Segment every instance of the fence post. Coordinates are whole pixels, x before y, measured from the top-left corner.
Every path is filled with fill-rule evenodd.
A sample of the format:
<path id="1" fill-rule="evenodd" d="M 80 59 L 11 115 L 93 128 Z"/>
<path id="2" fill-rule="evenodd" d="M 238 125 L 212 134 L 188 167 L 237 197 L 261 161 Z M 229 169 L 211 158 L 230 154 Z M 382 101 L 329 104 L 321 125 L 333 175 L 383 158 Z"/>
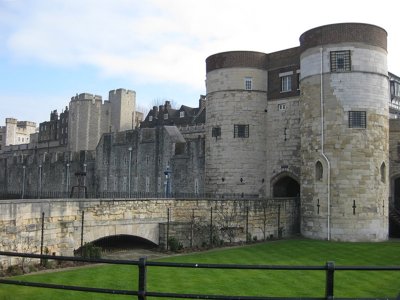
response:
<path id="1" fill-rule="evenodd" d="M 141 257 L 139 260 L 139 265 L 138 263 L 139 271 L 138 291 L 138 300 L 146 300 L 147 279 L 147 273 L 146 262 L 147 258 L 145 257 Z"/>
<path id="2" fill-rule="evenodd" d="M 40 250 L 40 254 L 43 255 L 43 251 L 44 237 L 44 218 L 45 214 L 46 213 L 42 212 L 41 223 L 41 241 Z M 43 259 L 41 259 L 40 264 L 43 265 L 44 263 Z"/>
<path id="3" fill-rule="evenodd" d="M 169 234 L 170 218 L 170 208 L 167 208 L 167 225 L 166 240 L 166 249 L 168 252 L 169 248 Z"/>
<path id="4" fill-rule="evenodd" d="M 192 209 L 192 213 L 191 228 L 190 246 L 190 248 L 193 248 L 193 244 L 194 232 L 194 224 L 195 216 L 194 209 Z"/>
<path id="5" fill-rule="evenodd" d="M 213 210 L 211 206 L 210 211 L 210 247 L 212 247 L 213 243 Z"/>
<path id="6" fill-rule="evenodd" d="M 83 247 L 84 233 L 84 212 L 82 209 L 81 225 L 81 256 L 82 254 Z"/>
<path id="7" fill-rule="evenodd" d="M 252 240 L 249 237 L 249 207 L 246 207 L 246 243 L 248 243 Z"/>
<path id="8" fill-rule="evenodd" d="M 334 262 L 327 262 L 326 265 L 326 299 L 329 300 L 333 300 L 334 298 L 334 271 L 335 269 Z"/>

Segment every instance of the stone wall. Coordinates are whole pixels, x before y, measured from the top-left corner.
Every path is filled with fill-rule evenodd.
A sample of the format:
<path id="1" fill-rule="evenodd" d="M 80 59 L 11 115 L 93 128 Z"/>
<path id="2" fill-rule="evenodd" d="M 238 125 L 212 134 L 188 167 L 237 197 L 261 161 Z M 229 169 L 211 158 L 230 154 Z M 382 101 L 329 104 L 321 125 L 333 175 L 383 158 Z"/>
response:
<path id="1" fill-rule="evenodd" d="M 197 228 L 210 229 L 211 214 L 215 237 L 220 241 L 245 241 L 247 231 L 249 238 L 258 240 L 278 236 L 285 237 L 290 236 L 298 232 L 299 214 L 299 203 L 294 199 L 222 200 L 148 199 L 138 200 L 108 199 L 54 199 L 50 200 L 0 201 L 0 251 L 14 251 L 30 253 L 40 253 L 41 241 L 42 217 L 44 222 L 43 233 L 43 247 L 47 247 L 50 253 L 57 255 L 72 255 L 74 249 L 78 249 L 81 245 L 82 223 L 83 216 L 83 243 L 91 242 L 104 237 L 123 234 L 138 236 L 151 241 L 156 244 L 165 244 L 167 232 L 160 230 L 168 220 L 168 209 L 171 223 L 169 234 L 188 246 L 188 241 L 187 237 L 191 235 L 190 226 L 182 227 L 179 232 L 176 224 L 191 223 Z M 195 245 L 209 242 L 206 232 L 195 231 Z M 16 263 L 18 259 L 1 257 L 1 266 L 4 268 L 11 264 Z"/>

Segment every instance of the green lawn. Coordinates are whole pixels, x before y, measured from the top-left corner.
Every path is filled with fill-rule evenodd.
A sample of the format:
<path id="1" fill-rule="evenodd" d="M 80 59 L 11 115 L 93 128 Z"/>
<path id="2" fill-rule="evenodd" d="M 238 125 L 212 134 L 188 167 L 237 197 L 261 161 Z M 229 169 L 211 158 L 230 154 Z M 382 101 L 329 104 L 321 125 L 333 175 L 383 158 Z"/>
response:
<path id="1" fill-rule="evenodd" d="M 148 291 L 258 296 L 303 297 L 323 297 L 325 288 L 325 271 L 275 271 L 191 269 L 156 267 L 148 267 Z M 378 266 L 391 265 L 400 265 L 400 242 L 370 243 L 341 243 L 300 239 L 269 242 L 236 248 L 222 249 L 167 258 L 162 261 L 176 262 L 207 263 L 289 265 L 323 265 L 328 261 L 334 261 L 337 266 L 372 265 Z M 137 290 L 137 266 L 128 266 L 104 265 L 58 272 L 20 276 L 15 278 L 32 281 L 61 284 L 133 290 Z M 388 297 L 395 298 L 400 292 L 400 272 L 352 271 L 335 271 L 335 297 Z M 120 296 L 53 290 L 6 285 L 0 285 L 0 300 L 49 299 L 112 299 L 134 299 L 134 296 Z"/>

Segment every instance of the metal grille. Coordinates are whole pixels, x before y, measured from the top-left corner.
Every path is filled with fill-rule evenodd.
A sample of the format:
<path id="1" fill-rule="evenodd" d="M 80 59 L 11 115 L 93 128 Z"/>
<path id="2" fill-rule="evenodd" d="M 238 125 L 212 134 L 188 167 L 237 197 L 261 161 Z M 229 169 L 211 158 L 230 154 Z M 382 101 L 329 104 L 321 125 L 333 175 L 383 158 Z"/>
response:
<path id="1" fill-rule="evenodd" d="M 234 137 L 237 138 L 248 138 L 249 136 L 249 125 L 234 124 Z"/>
<path id="2" fill-rule="evenodd" d="M 366 128 L 366 112 L 364 111 L 349 111 L 349 128 Z"/>
<path id="3" fill-rule="evenodd" d="M 252 78 L 245 78 L 245 89 L 248 90 L 252 90 Z"/>
<path id="4" fill-rule="evenodd" d="M 336 72 L 351 71 L 351 55 L 350 50 L 345 50 L 343 51 L 332 51 L 330 52 L 330 56 L 331 72 Z"/>

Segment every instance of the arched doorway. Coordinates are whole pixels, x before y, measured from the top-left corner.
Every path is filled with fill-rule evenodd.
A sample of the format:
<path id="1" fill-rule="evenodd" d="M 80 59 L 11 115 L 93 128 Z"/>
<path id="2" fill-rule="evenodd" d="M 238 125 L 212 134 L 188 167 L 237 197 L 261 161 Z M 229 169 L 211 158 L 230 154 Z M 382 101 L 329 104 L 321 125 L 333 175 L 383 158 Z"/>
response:
<path id="1" fill-rule="evenodd" d="M 399 238 L 400 236 L 400 176 L 393 181 L 394 186 L 393 189 L 393 205 L 390 205 L 389 210 L 389 236 L 392 237 Z"/>
<path id="2" fill-rule="evenodd" d="M 273 187 L 273 197 L 298 197 L 300 194 L 300 186 L 298 182 L 294 179 L 288 175 L 284 175 L 274 182 Z"/>

